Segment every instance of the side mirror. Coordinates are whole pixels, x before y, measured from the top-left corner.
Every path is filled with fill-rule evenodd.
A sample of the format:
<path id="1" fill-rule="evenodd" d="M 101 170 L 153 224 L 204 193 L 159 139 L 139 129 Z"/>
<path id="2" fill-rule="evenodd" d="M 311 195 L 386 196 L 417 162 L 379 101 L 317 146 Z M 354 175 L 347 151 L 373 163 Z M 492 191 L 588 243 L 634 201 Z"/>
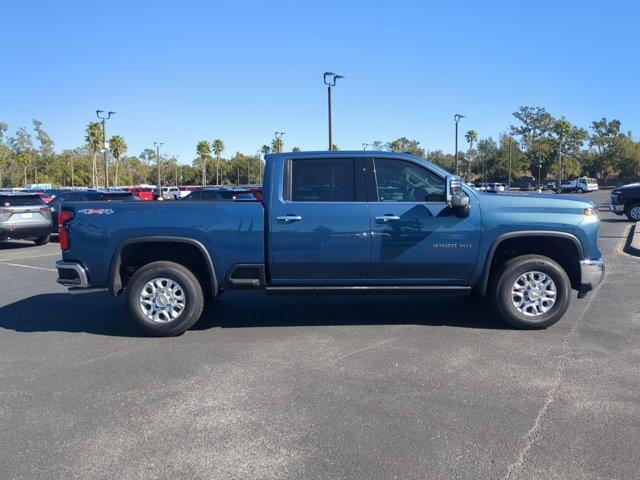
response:
<path id="1" fill-rule="evenodd" d="M 462 187 L 462 181 L 460 177 L 455 175 L 450 175 L 446 177 L 446 197 L 448 206 L 452 209 L 455 215 L 460 218 L 465 218 L 469 216 L 470 210 L 470 198 L 464 191 Z"/>

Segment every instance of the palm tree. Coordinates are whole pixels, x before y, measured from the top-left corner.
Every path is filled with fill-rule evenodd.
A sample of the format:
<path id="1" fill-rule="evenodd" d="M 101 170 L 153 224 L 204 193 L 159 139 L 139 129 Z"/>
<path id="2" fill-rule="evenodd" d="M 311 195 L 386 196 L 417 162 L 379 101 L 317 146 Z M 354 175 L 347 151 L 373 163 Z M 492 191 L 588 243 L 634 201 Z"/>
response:
<path id="1" fill-rule="evenodd" d="M 474 130 L 470 130 L 465 134 L 465 138 L 469 144 L 469 153 L 467 162 L 468 166 L 468 169 L 467 180 L 470 181 L 471 175 L 471 152 L 473 148 L 473 143 L 477 140 L 478 136 L 477 132 Z"/>
<path id="2" fill-rule="evenodd" d="M 198 142 L 196 150 L 197 154 L 201 158 L 202 178 L 202 185 L 206 187 L 206 164 L 207 160 L 210 155 L 211 151 L 211 145 L 207 140 L 203 140 Z"/>
<path id="3" fill-rule="evenodd" d="M 213 150 L 216 157 L 216 185 L 220 185 L 219 170 L 219 165 L 220 157 L 225 148 L 223 141 L 220 139 L 215 139 L 213 142 Z"/>
<path id="4" fill-rule="evenodd" d="M 127 145 L 123 137 L 119 135 L 115 135 L 110 138 L 109 144 L 111 152 L 115 159 L 115 167 L 114 186 L 118 187 L 119 163 L 121 157 L 127 150 Z"/>
<path id="5" fill-rule="evenodd" d="M 97 186 L 97 154 L 104 142 L 103 134 L 101 124 L 98 122 L 90 122 L 87 126 L 85 139 L 92 153 L 92 184 L 95 189 Z"/>

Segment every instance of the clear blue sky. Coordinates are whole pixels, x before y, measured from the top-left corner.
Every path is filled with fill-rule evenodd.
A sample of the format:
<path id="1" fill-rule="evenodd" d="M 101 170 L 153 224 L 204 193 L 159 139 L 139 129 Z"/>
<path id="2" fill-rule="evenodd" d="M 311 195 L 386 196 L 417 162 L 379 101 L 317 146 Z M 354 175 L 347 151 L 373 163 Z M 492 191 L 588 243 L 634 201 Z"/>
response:
<path id="1" fill-rule="evenodd" d="M 253 154 L 263 143 L 269 143 L 275 130 L 286 131 L 285 144 L 309 150 L 326 148 L 326 95 L 321 74 L 327 69 L 345 74 L 334 95 L 334 141 L 343 149 L 361 149 L 361 143 L 406 136 L 420 140 L 425 148 L 453 151 L 453 113 L 465 113 L 461 131 L 473 128 L 483 137 L 504 132 L 513 121 L 512 113 L 521 105 L 543 106 L 556 115 L 563 114 L 572 122 L 585 127 L 602 116 L 621 119 L 624 130 L 640 133 L 640 15 L 637 1 L 527 1 L 305 2 L 223 2 L 53 1 L 4 0 L 0 33 L 0 120 L 10 124 L 10 132 L 38 117 L 56 142 L 56 150 L 82 145 L 85 125 L 95 119 L 96 108 L 116 110 L 107 132 L 124 135 L 133 155 L 157 141 L 164 141 L 167 154 L 180 154 L 180 162 L 192 161 L 197 140 L 223 138 L 227 157 L 237 150 Z"/>

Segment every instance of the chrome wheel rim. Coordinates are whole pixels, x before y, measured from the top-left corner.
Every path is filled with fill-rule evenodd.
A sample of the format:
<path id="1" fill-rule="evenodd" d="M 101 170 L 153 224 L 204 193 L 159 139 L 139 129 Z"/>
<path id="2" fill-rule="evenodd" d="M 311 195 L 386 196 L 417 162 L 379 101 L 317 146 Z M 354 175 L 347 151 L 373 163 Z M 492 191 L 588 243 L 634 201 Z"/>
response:
<path id="1" fill-rule="evenodd" d="M 635 220 L 640 220 L 640 206 L 634 206 L 630 211 L 630 216 Z"/>
<path id="2" fill-rule="evenodd" d="M 557 289 L 555 283 L 549 275 L 539 271 L 532 271 L 521 274 L 513 284 L 511 294 L 514 307 L 522 314 L 529 317 L 538 317 L 550 311 L 556 302 L 557 296 Z"/>
<path id="3" fill-rule="evenodd" d="M 149 320 L 158 323 L 166 323 L 174 321 L 181 316 L 185 309 L 186 305 L 186 299 L 184 290 L 178 282 L 172 279 L 164 278 L 155 278 L 146 283 L 142 289 L 139 298 L 139 305 L 142 312 Z"/>

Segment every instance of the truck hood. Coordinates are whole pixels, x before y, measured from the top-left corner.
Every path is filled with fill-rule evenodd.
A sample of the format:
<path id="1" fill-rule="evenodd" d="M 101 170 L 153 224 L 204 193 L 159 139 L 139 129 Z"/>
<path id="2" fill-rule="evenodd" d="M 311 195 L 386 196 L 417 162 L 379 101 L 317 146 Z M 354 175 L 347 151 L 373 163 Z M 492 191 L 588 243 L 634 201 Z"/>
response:
<path id="1" fill-rule="evenodd" d="M 561 207 L 563 206 L 577 208 L 596 207 L 597 205 L 592 200 L 574 195 L 564 194 L 555 194 L 532 192 L 510 193 L 495 193 L 477 192 L 481 205 L 486 198 L 491 203 L 505 205 L 513 204 L 531 206 L 539 206 L 543 208 L 551 206 L 554 207 Z"/>
<path id="2" fill-rule="evenodd" d="M 636 183 L 627 184 L 619 187 L 616 187 L 615 190 L 622 190 L 631 189 L 640 188 L 640 182 L 636 182 Z"/>

